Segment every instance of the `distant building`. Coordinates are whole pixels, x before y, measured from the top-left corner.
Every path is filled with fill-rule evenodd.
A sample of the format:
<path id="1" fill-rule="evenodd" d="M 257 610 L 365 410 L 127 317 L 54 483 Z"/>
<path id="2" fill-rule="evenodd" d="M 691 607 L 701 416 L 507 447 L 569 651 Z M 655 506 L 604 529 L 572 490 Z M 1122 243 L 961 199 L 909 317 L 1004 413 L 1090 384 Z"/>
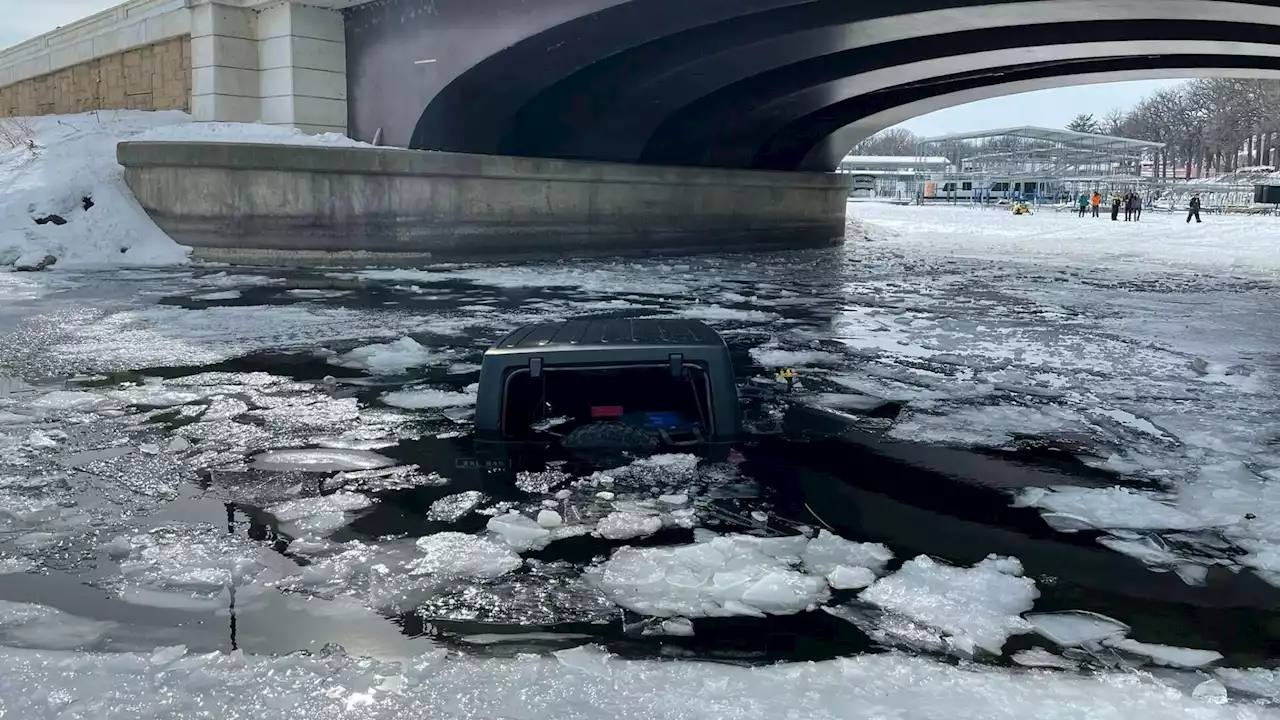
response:
<path id="1" fill-rule="evenodd" d="M 946 173 L 952 166 L 946 157 L 904 156 L 866 156 L 848 155 L 842 161 L 838 172 L 851 175 L 850 197 L 888 197 L 904 199 L 914 196 L 917 177 L 934 173 Z"/>

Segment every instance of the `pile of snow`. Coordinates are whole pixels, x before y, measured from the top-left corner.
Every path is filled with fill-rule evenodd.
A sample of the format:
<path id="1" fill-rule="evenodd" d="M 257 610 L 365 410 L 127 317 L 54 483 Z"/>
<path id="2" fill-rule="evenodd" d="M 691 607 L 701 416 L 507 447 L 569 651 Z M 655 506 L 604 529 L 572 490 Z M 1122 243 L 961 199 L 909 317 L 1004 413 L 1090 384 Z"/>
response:
<path id="1" fill-rule="evenodd" d="M 638 613 L 663 617 L 705 617 L 741 615 L 762 617 L 766 614 L 796 614 L 827 600 L 827 586 L 825 580 L 795 570 L 785 558 L 796 559 L 807 540 L 803 537 L 771 540 L 741 535 L 729 535 L 686 546 L 641 549 L 626 547 L 618 549 L 596 572 L 599 586 L 614 603 Z"/>
<path id="2" fill-rule="evenodd" d="M 376 146 L 354 140 L 344 135 L 337 133 L 307 134 L 298 129 L 253 123 L 211 122 L 192 123 L 188 121 L 184 124 L 171 124 L 155 127 L 132 138 L 139 141 L 215 142 L 334 147 L 360 147 L 371 148 Z"/>
<path id="3" fill-rule="evenodd" d="M 345 367 L 365 370 L 373 374 L 398 374 L 412 368 L 433 364 L 447 364 L 450 360 L 451 354 L 426 348 L 412 338 L 404 337 L 394 342 L 370 345 L 359 347 L 329 360 L 330 363 Z"/>
<path id="4" fill-rule="evenodd" d="M 896 573 L 879 580 L 857 597 L 861 600 L 941 631 L 953 647 L 970 654 L 979 648 L 998 655 L 1009 636 L 1033 631 L 1033 625 L 1019 615 L 1031 609 L 1039 593 L 1033 580 L 1022 576 L 1023 569 L 1016 559 L 991 556 L 968 569 L 949 566 L 923 555 L 905 563 Z"/>
<path id="5" fill-rule="evenodd" d="M 435 649 L 398 661 L 381 661 L 342 653 L 254 655 L 241 652 L 189 654 L 179 647 L 150 653 L 84 653 L 0 649 L 0 696 L 12 717 L 35 718 L 74 715 L 98 718 L 230 718 L 250 712 L 263 720 L 359 716 L 368 720 L 453 715 L 480 718 L 608 718 L 612 720 L 759 718 L 805 717 L 814 720 L 842 720 L 862 717 L 1075 720 L 1082 718 L 1189 718 L 1224 720 L 1266 716 L 1266 709 L 1207 701 L 1146 674 L 1112 673 L 1085 675 L 1044 671 L 1009 673 L 1007 669 L 943 663 L 893 652 L 820 662 L 751 667 L 696 661 L 626 660 L 589 647 L 559 652 L 550 657 L 481 658 Z"/>
<path id="6" fill-rule="evenodd" d="M 0 254 L 0 267 L 34 265 L 47 254 L 56 258 L 58 268 L 69 267 L 172 264 L 184 262 L 188 249 L 175 243 L 150 220 L 124 184 L 122 167 L 116 162 L 116 143 L 135 138 L 149 129 L 190 123 L 189 115 L 178 112 L 101 111 L 87 114 L 26 118 L 6 121 L 30 126 L 32 147 L 0 148 Z"/>
<path id="7" fill-rule="evenodd" d="M 0 249 L 0 267 L 37 267 L 46 256 L 53 256 L 57 268 L 69 267 L 166 265 L 185 262 L 189 248 L 176 244 L 155 225 L 137 203 L 123 181 L 123 169 L 116 161 L 116 145 L 122 141 L 175 141 L 228 142 L 331 147 L 372 147 L 338 134 L 307 135 L 298 130 L 255 123 L 192 123 L 190 116 L 178 111 L 151 112 L 118 110 L 4 120 L 14 128 L 30 128 L 28 141 L 11 148 L 0 146 Z"/>
<path id="8" fill-rule="evenodd" d="M 478 385 L 472 385 L 461 391 L 453 391 L 427 387 L 407 389 L 386 393 L 380 398 L 383 403 L 396 407 L 413 410 L 430 409 L 439 409 L 470 406 L 475 404 L 477 395 Z"/>

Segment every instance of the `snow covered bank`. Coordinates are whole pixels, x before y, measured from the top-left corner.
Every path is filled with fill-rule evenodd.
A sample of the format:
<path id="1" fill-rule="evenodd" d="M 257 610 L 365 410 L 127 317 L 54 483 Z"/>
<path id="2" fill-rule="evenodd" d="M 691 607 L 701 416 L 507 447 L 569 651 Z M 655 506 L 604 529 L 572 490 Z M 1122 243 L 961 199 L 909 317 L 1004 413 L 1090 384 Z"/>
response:
<path id="1" fill-rule="evenodd" d="M 968 666 L 959 667 L 893 653 L 822 662 L 754 668 L 708 663 L 622 660 L 587 646 L 561 651 L 551 657 L 521 656 L 512 660 L 450 657 L 441 649 L 400 662 L 379 662 L 333 653 L 266 658 L 234 653 L 189 654 L 176 646 L 151 653 L 91 654 L 10 649 L 0 650 L 0 695 L 14 716 L 27 719 L 89 717 L 107 720 L 146 717 L 158 720 L 200 717 L 239 717 L 246 707 L 260 720 L 331 717 L 390 718 L 447 716 L 525 720 L 540 718 L 636 720 L 654 718 L 808 718 L 814 720 L 873 717 L 1071 720 L 1087 717 L 1237 719 L 1278 717 L 1274 711 L 1195 696 L 1143 672 L 1086 676 L 1037 670 L 1016 673 Z"/>
<path id="2" fill-rule="evenodd" d="M 56 258 L 58 267 L 138 265 L 160 265 L 184 262 L 187 250 L 173 242 L 146 215 L 124 184 L 122 167 L 116 162 L 116 144 L 153 128 L 190 123 L 190 117 L 180 112 L 107 111 L 74 115 L 24 118 L 19 121 L 31 130 L 30 145 L 0 148 L 0 269 L 19 263 L 32 265 L 48 254 Z"/>
<path id="3" fill-rule="evenodd" d="M 4 120 L 28 140 L 12 148 L 0 143 L 0 268 L 37 266 L 47 255 L 56 258 L 56 268 L 165 265 L 185 262 L 188 249 L 175 243 L 150 220 L 124 184 L 122 167 L 116 162 L 116 143 L 128 140 L 229 142 L 342 147 L 365 145 L 338 134 L 307 135 L 298 130 L 250 123 L 195 123 L 183 112 L 102 111 L 71 115 L 58 115 Z"/>
<path id="4" fill-rule="evenodd" d="M 1202 224 L 1185 223 L 1185 211 L 1170 213 L 1147 210 L 1139 223 L 1112 222 L 1109 218 L 1079 218 L 1073 213 L 1042 209 L 1030 216 L 1014 216 L 1006 209 L 936 205 L 906 207 L 864 202 L 849 205 L 851 216 L 873 223 L 891 236 L 882 241 L 903 250 L 970 258 L 1031 260 L 1057 265 L 1083 263 L 1116 267 L 1207 270 L 1274 275 L 1280 272 L 1280 258 L 1273 250 L 1280 242 L 1280 223 L 1276 218 L 1227 215 L 1207 216 Z"/>

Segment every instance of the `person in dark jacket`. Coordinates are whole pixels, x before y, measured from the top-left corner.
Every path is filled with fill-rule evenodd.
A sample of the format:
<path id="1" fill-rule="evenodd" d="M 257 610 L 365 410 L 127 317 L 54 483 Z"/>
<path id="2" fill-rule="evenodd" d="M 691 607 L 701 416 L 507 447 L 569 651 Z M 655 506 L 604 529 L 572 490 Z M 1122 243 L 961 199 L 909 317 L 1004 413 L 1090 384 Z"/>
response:
<path id="1" fill-rule="evenodd" d="M 1135 194 L 1131 192 L 1124 195 L 1124 201 L 1125 221 L 1128 222 L 1132 221 L 1135 208 Z"/>
<path id="2" fill-rule="evenodd" d="M 1140 221 L 1143 207 L 1143 201 L 1139 193 L 1134 193 L 1133 197 L 1134 203 L 1134 222 Z"/>
<path id="3" fill-rule="evenodd" d="M 1201 202 L 1198 192 L 1191 197 L 1189 207 L 1189 211 L 1186 222 L 1190 223 L 1193 216 L 1198 224 L 1201 222 L 1200 214 Z"/>
<path id="4" fill-rule="evenodd" d="M 1113 194 L 1111 200 L 1112 200 L 1111 217 L 1112 221 L 1118 221 L 1119 214 L 1122 202 L 1122 198 L 1117 194 Z"/>

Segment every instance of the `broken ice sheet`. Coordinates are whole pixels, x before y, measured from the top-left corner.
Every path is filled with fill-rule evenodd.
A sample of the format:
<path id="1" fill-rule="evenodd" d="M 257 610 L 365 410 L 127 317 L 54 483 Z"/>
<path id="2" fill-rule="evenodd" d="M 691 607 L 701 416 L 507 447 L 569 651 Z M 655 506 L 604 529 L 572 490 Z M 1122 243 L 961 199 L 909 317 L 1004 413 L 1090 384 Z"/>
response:
<path id="1" fill-rule="evenodd" d="M 77 616 L 48 606 L 0 600 L 0 645 L 14 647 L 62 650 L 82 649 L 93 646 L 105 635 L 118 626 L 117 622 L 99 621 Z"/>
<path id="2" fill-rule="evenodd" d="M 1082 518 L 1099 529 L 1168 529 L 1181 530 L 1200 529 L 1209 526 L 1205 522 L 1146 493 L 1122 487 L 1094 488 L 1067 486 L 1058 486 L 1051 488 L 1032 488 L 1022 491 L 1014 502 L 1014 507 L 1032 507 Z"/>
<path id="3" fill-rule="evenodd" d="M 473 490 L 442 497 L 432 503 L 428 511 L 428 519 L 439 522 L 455 522 L 474 509 L 486 498 L 483 492 Z"/>
<path id="4" fill-rule="evenodd" d="M 1148 657 L 1156 664 L 1180 668 L 1199 668 L 1223 658 L 1222 654 L 1216 651 L 1186 648 L 1155 644 L 1144 643 L 1125 638 L 1104 640 L 1105 645 L 1133 654 Z"/>
<path id="5" fill-rule="evenodd" d="M 1130 629 L 1127 625 L 1111 618 L 1091 612 L 1077 610 L 1048 613 L 1030 613 L 1023 616 L 1033 627 L 1036 633 L 1063 647 L 1073 647 L 1124 636 Z"/>
<path id="6" fill-rule="evenodd" d="M 339 471 L 365 470 L 393 466 L 395 461 L 385 456 L 369 451 L 349 449 L 325 448 L 308 449 L 275 450 L 262 453 L 254 458 L 253 467 L 260 470 L 281 471 L 333 472 Z"/>
<path id="7" fill-rule="evenodd" d="M 417 607 L 418 614 L 429 621 L 463 621 L 532 627 L 547 627 L 565 623 L 603 623 L 617 618 L 620 611 L 604 594 L 585 579 L 575 565 L 561 562 L 547 563 L 528 561 L 524 569 L 482 582 L 460 582 L 439 587 Z"/>
<path id="8" fill-rule="evenodd" d="M 778 614 L 795 614 L 826 600 L 828 596 L 826 582 L 821 578 L 798 572 L 786 562 L 768 554 L 761 538 L 740 535 L 714 537 L 705 542 L 667 548 L 620 548 L 601 566 L 591 571 L 599 586 L 612 601 L 638 613 L 663 617 L 693 617 Z"/>
<path id="9" fill-rule="evenodd" d="M 858 596 L 861 600 L 936 628 L 946 633 L 957 648 L 970 653 L 979 648 L 998 655 L 1009 636 L 1032 631 L 1033 626 L 1019 615 L 1031 609 L 1039 593 L 1031 579 L 1023 577 L 1021 564 L 1015 559 L 991 556 L 970 568 L 953 567 L 923 555 L 905 563 L 898 571 L 881 579 Z"/>
<path id="10" fill-rule="evenodd" d="M 349 513 L 369 507 L 374 502 L 363 494 L 340 491 L 325 495 L 288 501 L 267 507 L 266 511 L 276 517 L 283 525 L 283 529 L 291 535 L 325 535 L 347 524 L 352 519 Z"/>

